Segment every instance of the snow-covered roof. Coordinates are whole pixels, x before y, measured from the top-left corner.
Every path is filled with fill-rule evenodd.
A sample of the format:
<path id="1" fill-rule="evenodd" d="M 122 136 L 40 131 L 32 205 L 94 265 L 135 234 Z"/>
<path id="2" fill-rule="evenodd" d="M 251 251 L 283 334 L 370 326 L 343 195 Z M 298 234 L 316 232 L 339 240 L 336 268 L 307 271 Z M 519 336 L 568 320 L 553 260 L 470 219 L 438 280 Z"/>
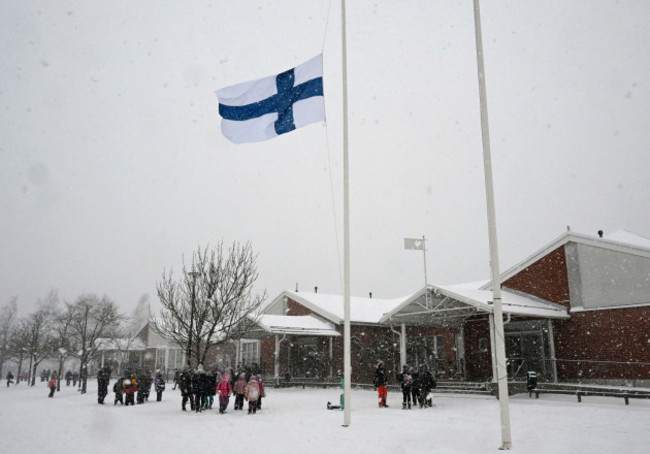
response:
<path id="1" fill-rule="evenodd" d="M 344 320 L 343 295 L 337 295 L 317 293 L 299 292 L 295 292 L 286 290 L 278 298 L 288 297 L 308 308 L 314 312 L 336 324 L 341 324 Z M 379 323 L 385 314 L 391 312 L 411 295 L 394 299 L 386 299 L 363 297 L 350 297 L 350 319 L 351 323 Z"/>
<path id="2" fill-rule="evenodd" d="M 512 315 L 559 319 L 566 319 L 570 318 L 565 307 L 541 299 L 524 293 L 505 288 L 501 290 L 502 306 L 503 313 Z M 491 290 L 485 290 L 465 285 L 439 286 L 433 286 L 433 288 L 437 290 L 442 294 L 471 305 L 485 312 L 493 313 L 493 294 Z"/>
<path id="3" fill-rule="evenodd" d="M 264 331 L 271 334 L 309 335 L 312 336 L 331 336 L 336 337 L 341 335 L 335 328 L 333 324 L 324 321 L 312 315 L 298 316 L 274 315 L 266 314 L 260 316 L 256 321 L 257 325 Z"/>
<path id="4" fill-rule="evenodd" d="M 411 295 L 392 311 L 384 315 L 379 322 L 388 323 L 392 321 L 423 324 L 452 325 L 460 323 L 463 319 L 478 313 L 493 313 L 493 296 L 491 290 L 484 290 L 480 287 L 486 283 L 484 281 L 453 285 L 430 285 Z M 502 309 L 504 314 L 532 317 L 560 319 L 570 318 L 565 307 L 529 295 L 508 289 L 502 289 Z"/>
<path id="5" fill-rule="evenodd" d="M 492 292 L 480 288 L 486 281 L 449 286 L 430 285 L 410 295 L 393 299 L 351 297 L 350 306 L 350 323 L 365 323 L 374 324 L 389 323 L 396 320 L 412 323 L 435 323 L 435 318 L 439 324 L 444 319 L 447 324 L 453 318 L 460 319 L 480 312 L 493 313 Z M 502 289 L 502 309 L 504 314 L 533 317 L 559 319 L 570 318 L 565 307 L 525 294 L 508 289 Z M 295 292 L 286 290 L 275 301 L 288 297 L 335 324 L 339 325 L 343 323 L 343 296 L 317 293 Z M 263 315 L 270 318 L 262 320 L 262 324 L 269 323 L 288 324 L 290 319 L 299 319 L 304 317 L 275 315 Z M 424 302 L 427 292 L 437 297 L 428 297 L 427 306 Z"/>
<path id="6" fill-rule="evenodd" d="M 612 241 L 623 244 L 627 244 L 643 248 L 650 249 L 650 239 L 641 236 L 621 229 L 616 231 L 609 234 L 604 235 L 604 239 Z"/>
<path id="7" fill-rule="evenodd" d="M 146 349 L 146 346 L 142 340 L 138 338 L 118 338 L 114 339 L 106 338 L 101 338 L 96 340 L 96 344 L 98 345 L 98 350 L 113 351 L 113 350 L 126 351 L 141 351 Z"/>

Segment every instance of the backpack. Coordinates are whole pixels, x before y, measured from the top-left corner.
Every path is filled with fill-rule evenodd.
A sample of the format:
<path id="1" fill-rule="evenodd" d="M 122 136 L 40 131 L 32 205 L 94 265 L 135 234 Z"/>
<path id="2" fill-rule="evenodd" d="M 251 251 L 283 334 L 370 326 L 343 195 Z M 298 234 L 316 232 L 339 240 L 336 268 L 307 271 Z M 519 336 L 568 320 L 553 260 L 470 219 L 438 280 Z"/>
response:
<path id="1" fill-rule="evenodd" d="M 248 397 L 249 401 L 256 401 L 259 397 L 259 390 L 257 386 L 251 386 L 249 389 L 249 393 Z"/>

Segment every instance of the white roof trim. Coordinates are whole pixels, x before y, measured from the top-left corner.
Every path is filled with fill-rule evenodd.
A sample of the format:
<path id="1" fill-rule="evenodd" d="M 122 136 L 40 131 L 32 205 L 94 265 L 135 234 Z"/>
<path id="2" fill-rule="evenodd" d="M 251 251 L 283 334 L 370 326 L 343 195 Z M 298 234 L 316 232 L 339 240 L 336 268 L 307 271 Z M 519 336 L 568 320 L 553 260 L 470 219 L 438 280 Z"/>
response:
<path id="1" fill-rule="evenodd" d="M 560 319 L 569 319 L 570 317 L 565 307 L 541 299 L 524 293 L 504 288 L 502 291 L 502 309 L 504 314 L 508 314 L 520 316 Z M 444 295 L 472 306 L 484 312 L 493 313 L 493 295 L 491 290 L 479 289 L 473 289 L 465 285 L 441 286 L 433 285 L 432 287 L 440 293 Z"/>
<path id="2" fill-rule="evenodd" d="M 340 334 L 335 328 L 333 324 L 325 322 L 312 315 L 300 316 L 291 316 L 266 314 L 260 316 L 256 321 L 259 327 L 270 334 L 284 334 L 299 335 L 322 336 L 338 337 Z"/>

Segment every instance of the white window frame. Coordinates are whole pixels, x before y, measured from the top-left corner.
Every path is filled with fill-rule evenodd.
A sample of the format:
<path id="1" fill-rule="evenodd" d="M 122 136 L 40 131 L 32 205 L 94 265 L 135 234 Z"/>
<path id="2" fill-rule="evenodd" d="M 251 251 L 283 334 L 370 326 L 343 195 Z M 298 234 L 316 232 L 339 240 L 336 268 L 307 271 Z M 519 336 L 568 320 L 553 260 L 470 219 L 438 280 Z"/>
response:
<path id="1" fill-rule="evenodd" d="M 253 363 L 259 364 L 260 354 L 260 346 L 261 342 L 257 340 L 242 339 L 240 345 L 240 365 L 249 365 Z"/>

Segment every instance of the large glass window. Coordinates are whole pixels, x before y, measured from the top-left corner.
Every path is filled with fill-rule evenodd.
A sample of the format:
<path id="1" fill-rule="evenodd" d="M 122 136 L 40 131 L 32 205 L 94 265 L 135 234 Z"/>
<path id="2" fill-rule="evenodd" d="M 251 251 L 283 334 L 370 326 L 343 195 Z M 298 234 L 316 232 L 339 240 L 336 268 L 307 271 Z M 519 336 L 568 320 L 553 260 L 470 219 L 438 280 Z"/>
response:
<path id="1" fill-rule="evenodd" d="M 242 365 L 250 365 L 254 363 L 259 364 L 259 341 L 255 340 L 241 340 L 241 354 L 240 361 Z"/>
<path id="2" fill-rule="evenodd" d="M 164 349 L 158 348 L 157 350 L 156 348 L 155 369 L 159 370 L 164 371 L 166 367 L 165 359 L 166 355 L 166 349 Z"/>

